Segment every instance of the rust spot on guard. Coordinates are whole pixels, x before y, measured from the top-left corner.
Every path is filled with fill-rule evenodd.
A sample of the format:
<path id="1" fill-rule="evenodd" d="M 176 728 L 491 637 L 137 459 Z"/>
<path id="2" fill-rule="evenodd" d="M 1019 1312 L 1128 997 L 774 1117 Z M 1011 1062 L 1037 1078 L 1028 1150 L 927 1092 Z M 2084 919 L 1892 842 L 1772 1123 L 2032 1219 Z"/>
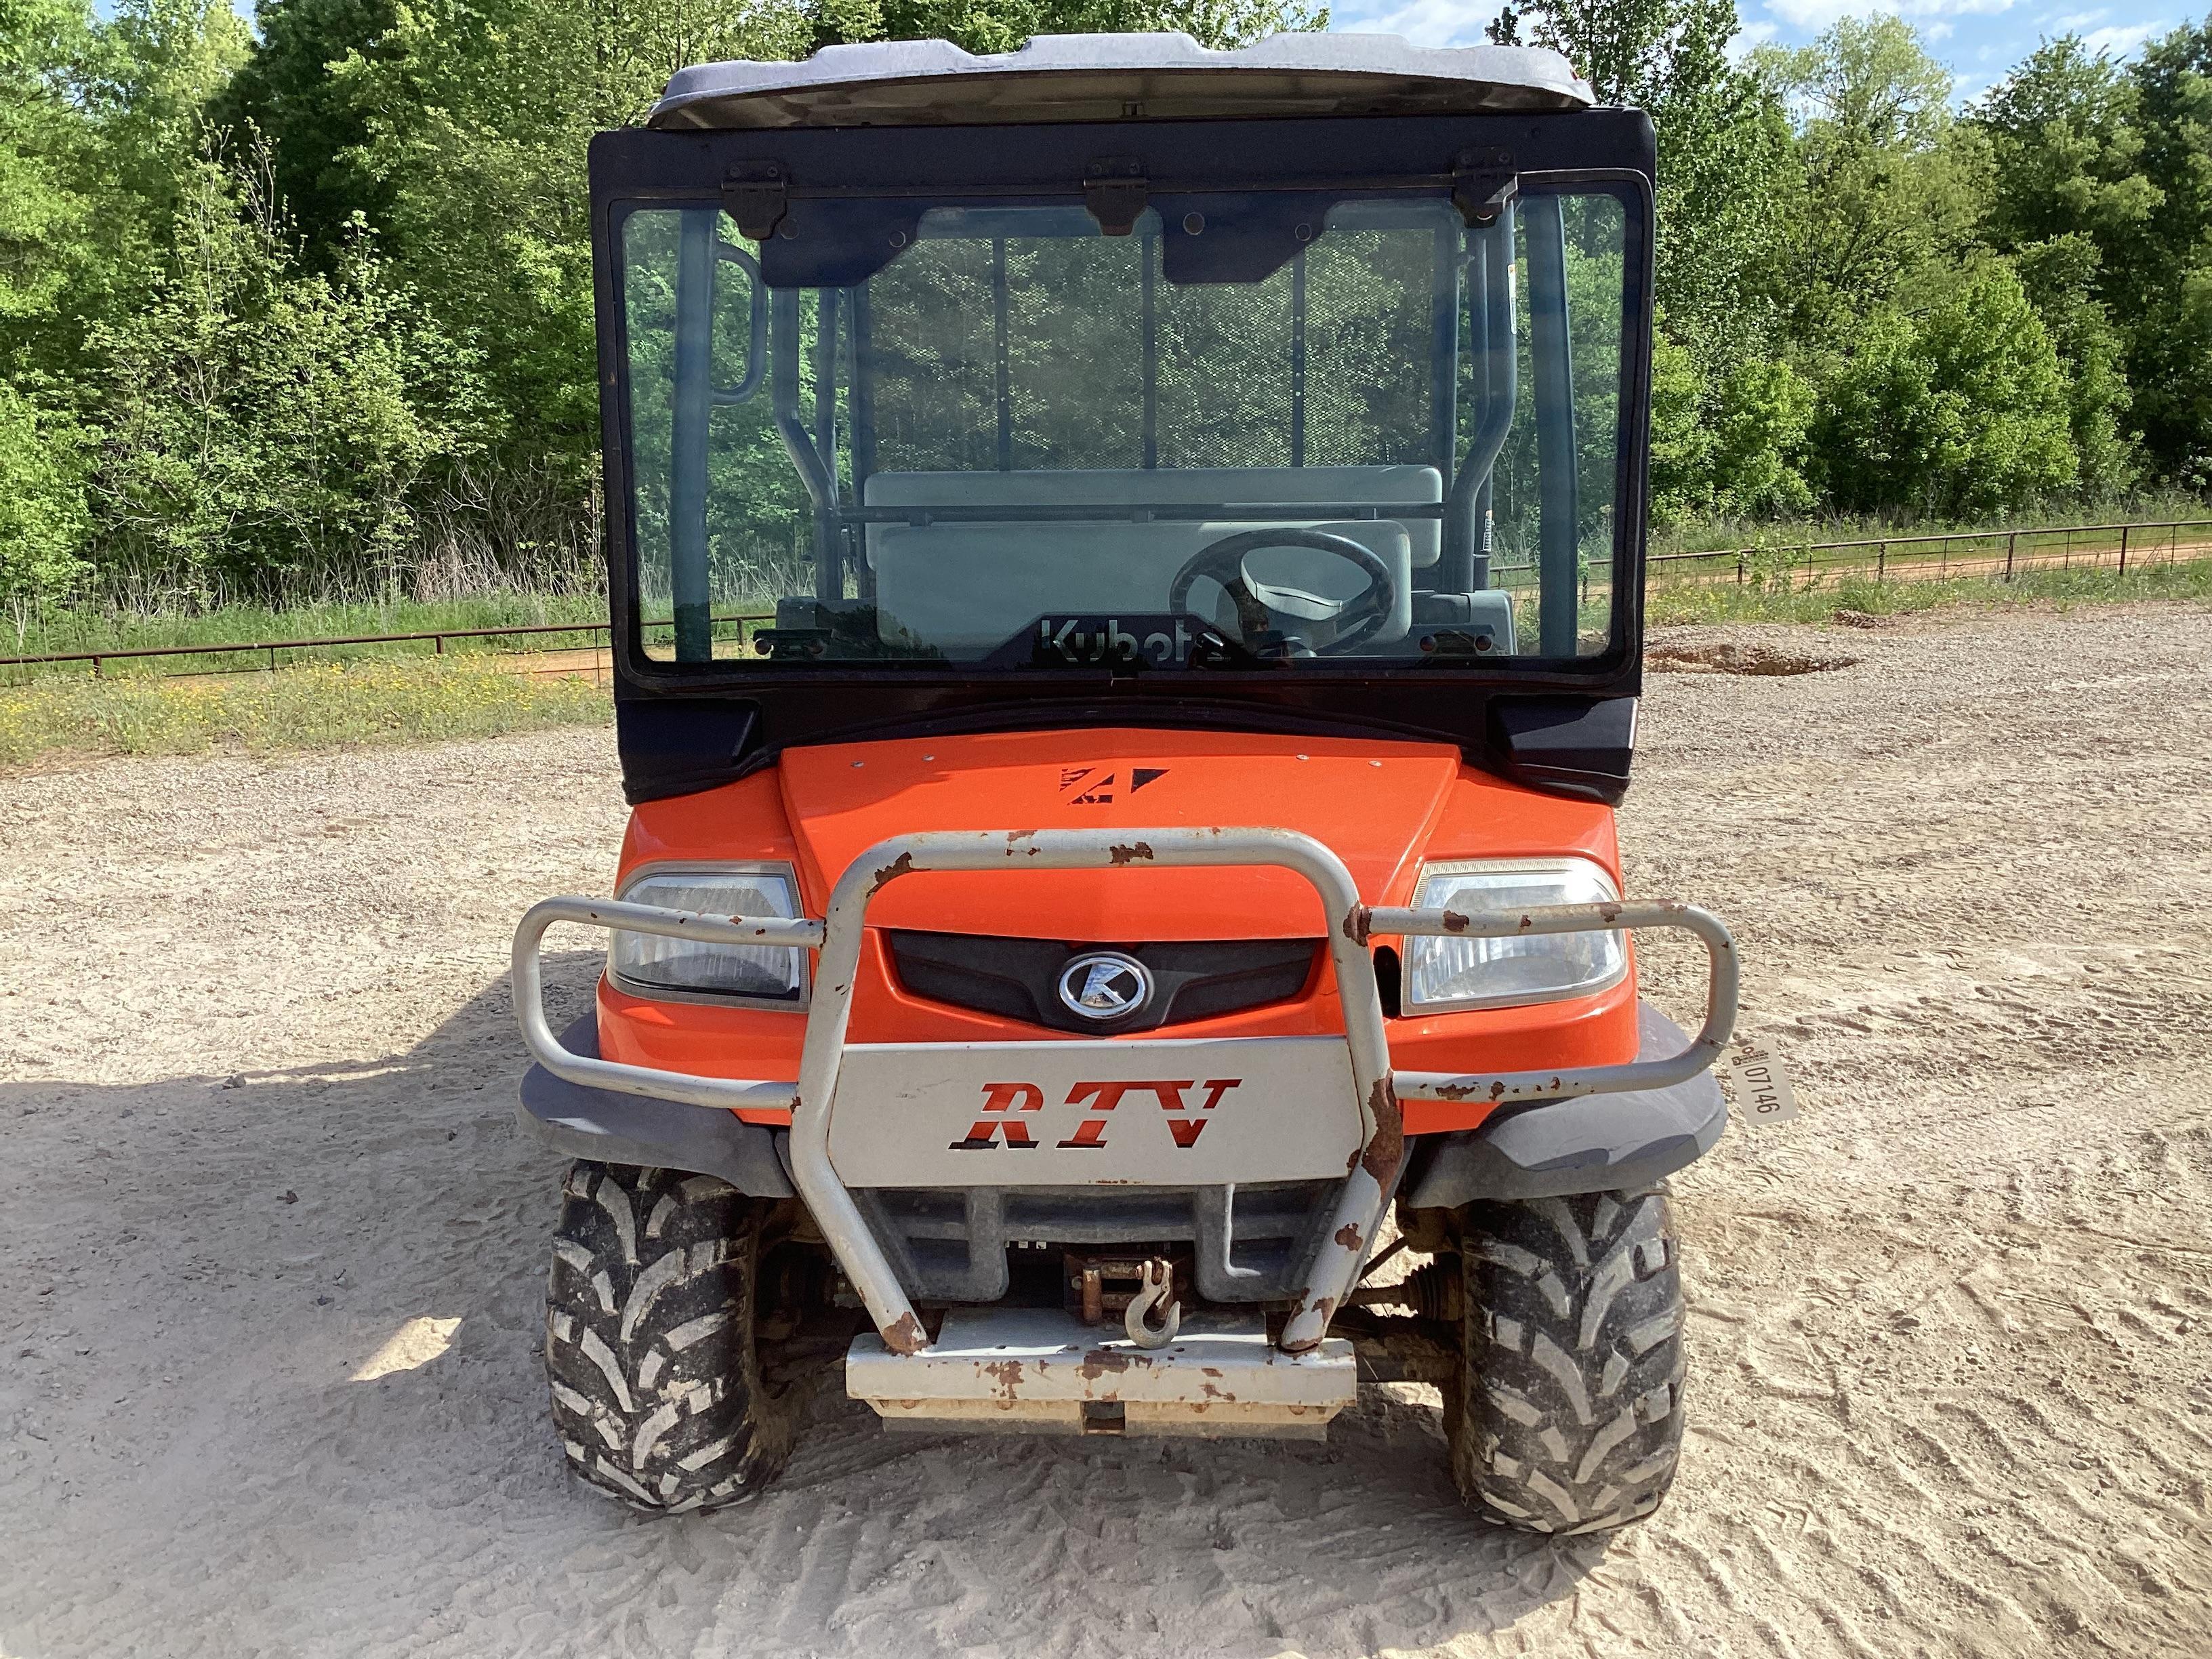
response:
<path id="1" fill-rule="evenodd" d="M 1334 1298 L 1324 1297 L 1316 1304 L 1315 1310 L 1319 1316 L 1319 1329 L 1322 1334 L 1309 1342 L 1303 1342 L 1294 1346 L 1285 1340 L 1281 1346 L 1285 1353 L 1304 1353 L 1318 1347 L 1325 1336 L 1337 1304 Z M 1293 1305 L 1290 1317 L 1296 1320 L 1303 1301 L 1301 1297 L 1301 1304 Z"/>
<path id="2" fill-rule="evenodd" d="M 1078 1373 L 1087 1381 L 1097 1381 L 1103 1375 L 1126 1372 L 1133 1363 L 1129 1357 L 1103 1349 L 1090 1351 L 1078 1367 Z M 1150 1364 L 1147 1358 L 1143 1363 Z"/>
<path id="3" fill-rule="evenodd" d="M 911 1310 L 890 1327 L 882 1328 L 879 1333 L 887 1347 L 897 1353 L 909 1355 L 920 1352 L 927 1345 L 927 1338 L 915 1315 Z"/>
<path id="4" fill-rule="evenodd" d="M 1116 866 L 1123 866 L 1135 861 L 1152 861 L 1156 856 L 1148 842 L 1138 842 L 1131 844 L 1114 844 L 1108 848 L 1110 865 Z"/>
<path id="5" fill-rule="evenodd" d="M 1348 1223 L 1337 1231 L 1334 1237 L 1335 1243 L 1348 1252 L 1356 1253 L 1360 1249 L 1363 1241 L 1358 1227 L 1353 1224 Z"/>
<path id="6" fill-rule="evenodd" d="M 885 886 L 900 876 L 912 872 L 915 867 L 912 854 L 908 853 L 902 853 L 890 864 L 878 868 L 870 886 L 868 896 L 872 898 Z"/>
<path id="7" fill-rule="evenodd" d="M 1442 923 L 1448 933 L 1456 933 L 1464 932 L 1469 924 L 1468 916 L 1462 913 L 1449 910 L 1446 910 L 1442 916 Z"/>
<path id="8" fill-rule="evenodd" d="M 1360 1161 L 1370 1175 L 1386 1189 L 1401 1161 L 1404 1154 L 1402 1112 L 1387 1072 L 1375 1085 L 1369 1097 L 1369 1109 L 1376 1127 L 1361 1154 Z"/>
<path id="9" fill-rule="evenodd" d="M 1342 925 L 1342 932 L 1349 941 L 1357 945 L 1364 945 L 1369 942 L 1371 931 L 1371 911 L 1363 904 L 1355 904 L 1346 915 Z"/>
<path id="10" fill-rule="evenodd" d="M 1019 1360 L 1011 1359 L 988 1364 L 981 1368 L 985 1374 L 993 1378 L 1003 1391 L 1007 1401 L 1013 1401 L 1024 1379 L 1024 1367 Z"/>

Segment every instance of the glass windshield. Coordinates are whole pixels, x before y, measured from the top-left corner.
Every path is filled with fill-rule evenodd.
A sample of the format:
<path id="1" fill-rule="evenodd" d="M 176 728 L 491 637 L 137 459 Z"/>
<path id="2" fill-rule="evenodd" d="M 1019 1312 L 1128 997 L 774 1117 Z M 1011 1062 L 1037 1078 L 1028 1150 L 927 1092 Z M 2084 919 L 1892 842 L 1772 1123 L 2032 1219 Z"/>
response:
<path id="1" fill-rule="evenodd" d="M 768 289 L 753 246 L 715 208 L 636 208 L 621 223 L 636 592 L 645 654 L 660 661 L 961 662 L 988 669 L 1097 665 L 1163 670 L 1555 659 L 1603 651 L 1611 636 L 1628 225 L 1620 198 L 1535 194 L 1475 228 L 1442 199 L 1341 200 L 1295 224 L 1279 257 L 1218 258 L 1194 282 L 1175 240 L 1206 237 L 1206 215 L 1143 213 L 1131 234 L 1107 236 L 1083 206 L 931 208 L 888 238 L 896 253 L 863 283 L 844 289 Z M 1240 260 L 1267 268 L 1222 281 Z"/>

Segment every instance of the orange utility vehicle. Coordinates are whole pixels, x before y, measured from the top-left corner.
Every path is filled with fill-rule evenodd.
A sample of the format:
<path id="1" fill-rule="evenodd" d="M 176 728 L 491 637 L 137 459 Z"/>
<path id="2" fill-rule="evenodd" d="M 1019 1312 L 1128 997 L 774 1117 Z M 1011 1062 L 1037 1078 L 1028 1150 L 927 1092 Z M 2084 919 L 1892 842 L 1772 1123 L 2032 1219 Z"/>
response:
<path id="1" fill-rule="evenodd" d="M 1553 1532 L 1610 1528 L 1650 1512 L 1673 1478 L 1681 1434 L 1681 1288 L 1663 1178 L 1711 1146 L 1727 1115 L 1709 1067 L 1734 1019 L 1735 966 L 1725 930 L 1690 906 L 1624 900 L 1613 808 L 1628 781 L 1639 675 L 1653 231 L 1653 128 L 1641 112 L 1599 107 L 1560 58 L 1521 48 L 1417 51 L 1392 38 L 1300 34 L 1226 53 L 1144 35 L 1050 39 L 981 58 L 937 41 L 832 48 L 801 64 L 717 64 L 677 75 L 644 129 L 601 135 L 591 156 L 618 739 L 632 815 L 611 899 L 548 899 L 517 934 L 514 984 L 530 1050 L 520 1121 L 574 1164 L 552 1258 L 545 1349 L 556 1428 L 578 1475 L 641 1507 L 681 1510 L 738 1498 L 772 1477 L 794 1433 L 793 1376 L 827 1364 L 891 1427 L 1321 1436 L 1365 1376 L 1435 1381 L 1456 1482 L 1493 1519 Z M 1638 999 L 1628 929 L 1686 928 L 1711 953 L 1709 1005 L 1694 1039 Z M 555 922 L 611 931 L 593 1012 L 556 1037 L 544 1013 L 540 942 Z"/>

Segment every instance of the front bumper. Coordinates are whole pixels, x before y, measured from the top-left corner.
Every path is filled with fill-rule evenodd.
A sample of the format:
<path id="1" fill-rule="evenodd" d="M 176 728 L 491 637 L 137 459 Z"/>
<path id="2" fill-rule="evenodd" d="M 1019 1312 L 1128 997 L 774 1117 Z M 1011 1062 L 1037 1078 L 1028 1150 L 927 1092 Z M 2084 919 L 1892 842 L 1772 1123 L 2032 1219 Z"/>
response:
<path id="1" fill-rule="evenodd" d="M 823 921 L 721 918 L 579 897 L 545 900 L 526 915 L 514 943 L 514 980 L 518 1019 L 534 1058 L 547 1073 L 582 1087 L 703 1108 L 788 1107 L 788 1176 L 868 1310 L 888 1361 L 921 1356 L 933 1347 L 894 1264 L 866 1219 L 832 1147 L 840 1079 L 850 1047 L 846 1036 L 868 903 L 891 882 L 920 872 L 1115 868 L 1137 864 L 1283 867 L 1312 884 L 1333 922 L 1328 944 L 1346 1029 L 1331 1070 L 1346 1080 L 1343 1175 L 1277 1346 L 1285 1357 L 1320 1353 L 1329 1322 L 1355 1284 L 1405 1167 L 1401 1097 L 1519 1103 L 1664 1090 L 1706 1071 L 1733 1030 L 1738 976 L 1733 944 L 1717 919 L 1686 904 L 1618 902 L 1486 915 L 1364 906 L 1341 860 L 1306 836 L 1275 829 L 927 833 L 891 838 L 857 858 L 839 879 Z M 1706 945 L 1710 964 L 1707 1015 L 1700 1030 L 1677 1054 L 1626 1064 L 1491 1076 L 1392 1071 L 1369 942 L 1373 936 L 1508 936 L 1656 927 L 1690 930 Z M 569 1051 L 556 1039 L 544 1017 L 539 952 L 544 931 L 560 921 L 738 945 L 799 946 L 819 953 L 799 1076 L 795 1080 L 731 1080 L 630 1066 Z M 1139 1080 L 1176 1076 L 1194 1044 L 1131 1039 L 1085 1044 L 1090 1069 L 1140 1090 L 1181 1086 Z M 1069 1044 L 993 1044 L 994 1064 L 1031 1060 L 1045 1076 Z M 1146 1371 L 1173 1373 L 1186 1401 L 1203 1400 L 1202 1365 L 1156 1361 Z M 1249 1038 L 1212 1046 L 1244 1050 L 1257 1068 L 1279 1063 L 1281 1039 Z M 1173 1182 L 1171 1167 L 1115 1174 L 1116 1185 Z M 928 1045 L 908 1045 L 899 1062 L 927 1081 Z M 876 1362 L 856 1344 L 848 1370 L 866 1374 Z"/>
<path id="2" fill-rule="evenodd" d="M 1309 1353 L 1289 1355 L 1270 1343 L 1261 1320 L 1216 1313 L 1193 1316 L 1171 1342 L 1149 1351 L 1116 1334 L 1094 1329 L 1057 1310 L 1023 1308 L 953 1310 L 927 1350 L 917 1355 L 896 1353 L 873 1334 L 857 1339 L 847 1359 L 847 1389 L 894 1427 L 1009 1429 L 1045 1432 L 1322 1437 L 1329 1420 L 1355 1398 L 1358 1364 L 1349 1341 L 1330 1337 Z"/>

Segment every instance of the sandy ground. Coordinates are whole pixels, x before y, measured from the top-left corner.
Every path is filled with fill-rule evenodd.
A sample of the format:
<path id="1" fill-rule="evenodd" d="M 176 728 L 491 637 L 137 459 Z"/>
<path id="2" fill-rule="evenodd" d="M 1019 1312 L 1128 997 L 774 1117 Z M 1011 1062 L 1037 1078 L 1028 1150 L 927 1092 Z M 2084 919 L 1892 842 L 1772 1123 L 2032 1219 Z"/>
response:
<path id="1" fill-rule="evenodd" d="M 832 1408 L 774 1492 L 739 1511 L 653 1522 L 569 1487 L 546 1425 L 534 1333 L 560 1171 L 509 1127 L 518 1054 L 502 972 L 509 927 L 531 897 L 604 885 L 623 819 L 605 730 L 332 757 L 125 762 L 0 781 L 0 1114 L 9 1152 L 0 1215 L 0 1655 L 2203 1655 L 2212 1651 L 2212 1103 L 2211 614 L 2142 608 L 1786 635 L 1737 629 L 1737 640 L 1856 664 L 1800 678 L 1657 677 L 1626 827 L 1634 887 L 1714 904 L 1744 943 L 1751 1030 L 1779 1042 L 1798 1073 L 1804 1117 L 1729 1138 L 1678 1183 L 1694 1308 L 1687 1460 L 1668 1507 L 1627 1534 L 1560 1545 L 1476 1526 L 1451 1495 L 1431 1394 L 1375 1389 L 1320 1447 L 892 1438 L 858 1409 Z M 1688 961 L 1653 950 L 1658 993 L 1689 1013 Z M 590 969 L 579 954 L 558 978 L 580 1006 Z"/>

